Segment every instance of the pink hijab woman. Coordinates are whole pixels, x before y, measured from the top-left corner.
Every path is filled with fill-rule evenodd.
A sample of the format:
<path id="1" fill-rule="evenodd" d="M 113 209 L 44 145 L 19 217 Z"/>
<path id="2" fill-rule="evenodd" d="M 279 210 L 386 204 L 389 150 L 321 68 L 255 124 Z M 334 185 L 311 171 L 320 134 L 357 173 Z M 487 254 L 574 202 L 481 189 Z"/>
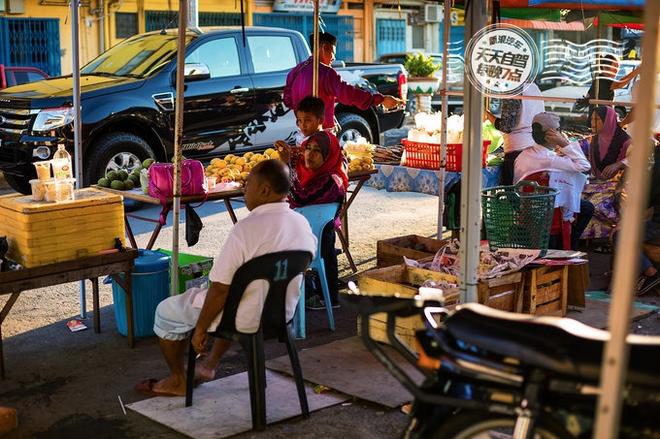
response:
<path id="1" fill-rule="evenodd" d="M 600 106 L 594 109 L 590 116 L 592 129 L 595 134 L 589 142 L 580 141 L 591 163 L 591 171 L 596 178 L 589 183 L 583 191 L 583 197 L 592 203 L 595 209 L 593 217 L 582 235 L 582 239 L 605 239 L 609 237 L 613 229 L 619 221 L 619 215 L 615 205 L 615 193 L 621 173 L 625 167 L 624 160 L 631 142 L 630 136 L 618 126 L 616 114 L 613 108 Z"/>
<path id="2" fill-rule="evenodd" d="M 602 180 L 608 180 L 615 176 L 624 167 L 623 160 L 625 159 L 628 148 L 631 143 L 631 138 L 618 124 L 615 110 L 610 107 L 605 107 L 601 106 L 596 108 L 591 115 L 591 123 L 592 129 L 595 134 L 590 143 L 589 147 L 588 156 L 592 165 L 592 170 L 597 179 Z"/>

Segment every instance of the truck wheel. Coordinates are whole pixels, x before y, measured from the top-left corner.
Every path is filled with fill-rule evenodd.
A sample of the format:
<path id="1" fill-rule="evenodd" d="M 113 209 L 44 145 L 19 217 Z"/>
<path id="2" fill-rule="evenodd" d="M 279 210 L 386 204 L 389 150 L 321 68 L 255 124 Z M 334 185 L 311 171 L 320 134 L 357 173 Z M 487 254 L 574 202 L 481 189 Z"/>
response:
<path id="1" fill-rule="evenodd" d="M 140 165 L 146 158 L 155 158 L 155 154 L 146 141 L 133 134 L 121 132 L 117 133 L 110 133 L 103 136 L 92 146 L 85 162 L 85 185 L 95 184 L 99 178 L 105 176 L 108 171 L 124 169 L 129 173 Z"/>
<path id="2" fill-rule="evenodd" d="M 341 129 L 338 136 L 341 147 L 348 141 L 354 141 L 359 137 L 364 137 L 369 143 L 373 143 L 373 137 L 368 122 L 362 117 L 356 114 L 344 113 L 337 115 L 337 117 Z"/>
<path id="3" fill-rule="evenodd" d="M 31 186 L 29 183 L 29 177 L 25 176 L 17 176 L 8 174 L 4 174 L 4 178 L 12 189 L 23 194 L 27 195 L 31 194 Z"/>

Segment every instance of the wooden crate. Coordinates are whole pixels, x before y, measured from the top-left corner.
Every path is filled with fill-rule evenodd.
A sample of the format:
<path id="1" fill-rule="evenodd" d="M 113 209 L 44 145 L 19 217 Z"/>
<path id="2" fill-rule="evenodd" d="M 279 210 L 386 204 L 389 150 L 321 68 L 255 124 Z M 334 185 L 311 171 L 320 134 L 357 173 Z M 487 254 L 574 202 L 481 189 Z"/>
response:
<path id="1" fill-rule="evenodd" d="M 520 271 L 515 273 L 507 274 L 496 278 L 480 280 L 477 287 L 478 297 L 478 302 L 493 308 L 505 311 L 514 312 L 522 312 L 523 306 L 523 292 L 524 284 L 523 275 Z"/>
<path id="2" fill-rule="evenodd" d="M 525 270 L 524 275 L 523 302 L 523 312 L 535 315 L 548 315 L 565 316 L 567 308 L 568 274 L 568 266 L 543 266 L 539 267 L 531 267 Z"/>
<path id="3" fill-rule="evenodd" d="M 418 260 L 432 256 L 446 244 L 448 240 L 439 240 L 416 235 L 408 235 L 377 241 L 377 267 L 381 268 L 404 263 L 403 256 L 411 259 Z"/>
<path id="4" fill-rule="evenodd" d="M 457 277 L 428 270 L 410 267 L 401 264 L 384 268 L 370 270 L 361 274 L 358 279 L 359 286 L 361 293 L 366 294 L 407 297 L 412 298 L 417 294 L 419 286 L 427 280 L 444 281 L 456 283 Z M 415 331 L 425 327 L 420 315 L 397 319 L 395 332 L 406 346 L 415 351 Z M 370 319 L 370 333 L 372 338 L 377 341 L 388 343 L 386 328 L 386 314 L 375 314 Z M 445 291 L 447 308 L 451 308 L 458 304 L 459 298 L 458 289 Z M 358 335 L 361 334 L 361 321 L 358 316 Z"/>

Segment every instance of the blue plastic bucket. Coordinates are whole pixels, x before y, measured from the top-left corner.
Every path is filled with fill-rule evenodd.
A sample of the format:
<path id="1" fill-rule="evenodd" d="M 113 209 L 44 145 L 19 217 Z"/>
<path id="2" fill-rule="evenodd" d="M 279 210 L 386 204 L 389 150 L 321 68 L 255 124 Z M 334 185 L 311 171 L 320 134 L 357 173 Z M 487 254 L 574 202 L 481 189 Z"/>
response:
<path id="1" fill-rule="evenodd" d="M 163 300 L 169 296 L 169 277 L 170 257 L 160 252 L 140 249 L 138 257 L 135 261 L 135 265 L 132 277 L 132 291 L 134 330 L 134 335 L 138 337 L 153 336 L 154 316 L 157 305 Z M 126 296 L 124 290 L 113 279 L 112 288 L 115 316 L 117 327 L 120 334 L 126 336 L 128 331 L 126 309 Z"/>

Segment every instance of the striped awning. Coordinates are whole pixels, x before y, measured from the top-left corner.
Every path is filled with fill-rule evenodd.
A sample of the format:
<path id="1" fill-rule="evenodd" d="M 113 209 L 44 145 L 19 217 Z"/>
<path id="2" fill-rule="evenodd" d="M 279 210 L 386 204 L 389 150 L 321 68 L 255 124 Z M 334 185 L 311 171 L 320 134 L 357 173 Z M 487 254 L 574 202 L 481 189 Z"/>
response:
<path id="1" fill-rule="evenodd" d="M 510 19 L 504 18 L 500 20 L 503 23 L 510 24 L 525 29 L 547 30 L 568 31 L 584 31 L 585 27 L 581 20 L 569 23 L 561 22 L 556 22 L 537 20 L 532 20 Z"/>

